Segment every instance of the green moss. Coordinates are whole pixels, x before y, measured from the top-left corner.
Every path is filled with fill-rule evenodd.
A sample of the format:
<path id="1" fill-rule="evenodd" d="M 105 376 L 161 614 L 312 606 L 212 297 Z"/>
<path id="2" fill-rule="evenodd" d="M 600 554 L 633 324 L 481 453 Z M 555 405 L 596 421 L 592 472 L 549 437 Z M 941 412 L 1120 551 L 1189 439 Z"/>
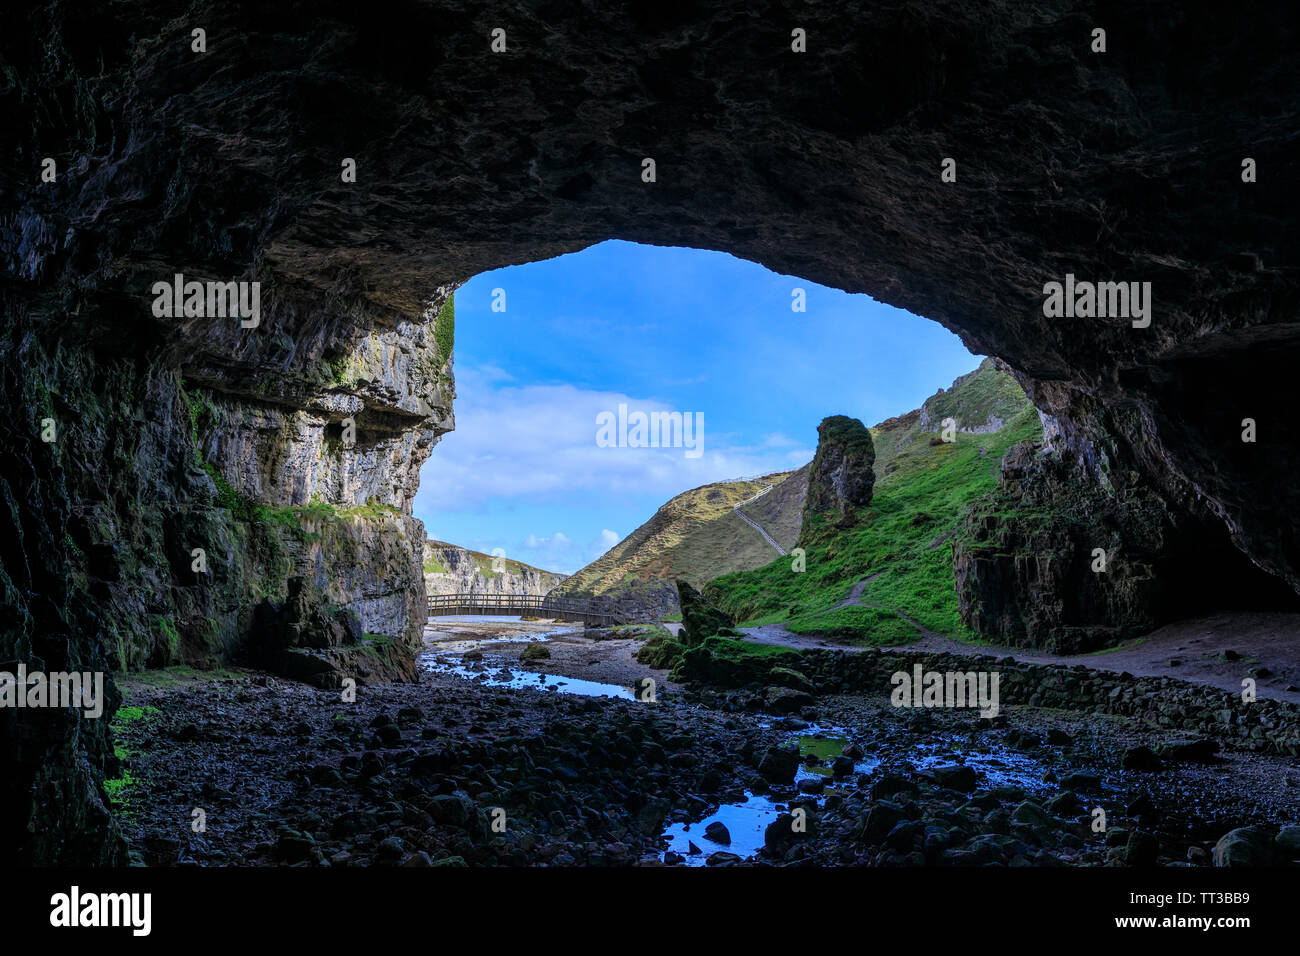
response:
<path id="1" fill-rule="evenodd" d="M 125 813 L 130 804 L 129 791 L 134 788 L 137 782 L 133 775 L 128 771 L 124 771 L 120 778 L 104 780 L 104 787 L 108 796 L 119 811 Z"/>
<path id="2" fill-rule="evenodd" d="M 217 410 L 208 392 L 201 389 L 187 389 L 183 379 L 179 384 L 180 393 L 188 414 L 192 445 L 196 463 L 201 467 L 209 468 L 202 453 L 200 435 L 200 421 L 205 422 L 209 427 L 217 420 Z"/>
<path id="3" fill-rule="evenodd" d="M 180 636 L 179 632 L 173 623 L 165 617 L 159 616 L 155 616 L 155 622 L 167 643 L 171 657 L 175 657 L 179 648 L 180 640 Z"/>
<path id="4" fill-rule="evenodd" d="M 129 745 L 132 736 L 130 726 L 160 711 L 155 707 L 122 706 L 118 708 L 110 723 L 110 729 L 114 738 L 114 753 L 119 762 L 124 763 L 136 755 L 137 751 Z M 129 813 L 130 793 L 139 781 L 125 766 L 120 777 L 105 780 L 104 789 L 119 811 Z"/>
<path id="5" fill-rule="evenodd" d="M 115 729 L 119 729 L 128 723 L 142 719 L 148 714 L 160 713 L 159 708 L 151 706 L 136 706 L 124 705 L 116 711 L 112 724 Z"/>
<path id="6" fill-rule="evenodd" d="M 724 637 L 710 637 L 697 646 L 684 651 L 670 673 L 671 680 L 687 682 L 701 682 L 720 687 L 738 687 L 750 684 L 768 682 L 772 668 L 778 666 L 798 667 L 792 662 L 798 661 L 800 653 L 788 647 L 760 644 Z"/>
<path id="7" fill-rule="evenodd" d="M 640 663 L 653 669 L 672 670 L 677 664 L 686 650 L 685 646 L 674 637 L 666 633 L 652 638 L 644 643 L 636 652 L 635 659 Z"/>
<path id="8" fill-rule="evenodd" d="M 449 296 L 436 317 L 434 325 L 434 336 L 438 349 L 440 362 L 445 363 L 451 359 L 454 342 L 454 296 Z"/>
<path id="9" fill-rule="evenodd" d="M 400 510 L 392 506 L 371 501 L 364 505 L 343 508 L 324 502 L 317 496 L 313 496 L 311 502 L 305 505 L 277 506 L 258 505 L 250 508 L 250 521 L 267 528 L 278 528 L 288 532 L 302 542 L 308 543 L 320 540 L 321 536 L 318 532 L 308 530 L 304 523 L 309 521 L 318 525 L 360 518 L 366 520 L 401 514 Z"/>
<path id="10" fill-rule="evenodd" d="M 233 671 L 223 668 L 200 669 L 187 665 L 180 664 L 157 669 L 148 670 L 130 675 L 129 681 L 141 683 L 160 688 L 175 687 L 191 681 L 208 680 L 237 679 L 240 675 Z M 156 708 L 144 708 L 146 713 Z M 120 708 L 119 715 L 126 708 Z"/>

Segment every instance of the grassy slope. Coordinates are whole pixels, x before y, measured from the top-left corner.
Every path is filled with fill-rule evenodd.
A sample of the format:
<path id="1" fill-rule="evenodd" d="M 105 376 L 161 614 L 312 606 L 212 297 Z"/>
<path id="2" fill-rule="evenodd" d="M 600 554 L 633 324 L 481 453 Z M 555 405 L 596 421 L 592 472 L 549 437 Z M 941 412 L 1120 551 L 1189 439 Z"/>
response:
<path id="1" fill-rule="evenodd" d="M 952 387 L 931 397 L 925 404 L 935 428 L 945 417 L 955 418 L 959 428 L 979 427 L 986 424 L 990 415 L 1007 422 L 1024 408 L 1026 398 L 1023 391 L 1012 376 L 993 367 L 991 360 L 985 360 L 978 369 L 955 380 Z"/>
<path id="2" fill-rule="evenodd" d="M 766 484 L 777 485 L 793 473 L 777 473 L 760 480 L 709 484 L 680 494 L 661 506 L 654 516 L 599 559 L 577 572 L 565 583 L 566 590 L 602 594 L 638 584 L 683 578 L 698 587 L 719 573 L 758 567 L 770 560 L 776 553 L 758 534 L 735 515 L 732 506 L 753 496 Z M 762 524 L 762 518 L 747 510 Z"/>
<path id="3" fill-rule="evenodd" d="M 783 547 L 788 550 L 797 544 L 802 522 L 802 512 L 807 490 L 807 478 L 810 464 L 791 473 L 763 497 L 740 509 L 749 517 L 765 529 Z"/>
<path id="4" fill-rule="evenodd" d="M 961 424 L 983 424 L 990 410 L 1009 421 L 999 432 L 980 435 L 958 434 L 956 442 L 930 445 L 934 433 L 920 431 L 916 415 L 902 416 L 872 430 L 877 446 L 877 482 L 871 504 L 859 511 L 859 523 L 848 531 L 823 533 L 807 550 L 805 573 L 793 572 L 790 558 L 777 560 L 760 569 L 718 577 L 708 587 L 709 595 L 745 623 L 783 623 L 797 633 L 833 635 L 876 644 L 903 643 L 920 635 L 899 613 L 931 630 L 967 640 L 975 637 L 959 620 L 953 579 L 951 537 L 966 506 L 994 488 L 1002 455 L 1012 444 L 1042 438 L 1038 415 L 1023 395 L 1009 405 L 1006 375 L 988 366 L 954 384 L 954 388 L 926 402 L 934 421 L 962 408 Z M 829 610 L 848 597 L 853 583 L 878 573 L 864 588 L 862 605 Z M 932 403 L 943 398 L 944 415 L 937 415 Z"/>

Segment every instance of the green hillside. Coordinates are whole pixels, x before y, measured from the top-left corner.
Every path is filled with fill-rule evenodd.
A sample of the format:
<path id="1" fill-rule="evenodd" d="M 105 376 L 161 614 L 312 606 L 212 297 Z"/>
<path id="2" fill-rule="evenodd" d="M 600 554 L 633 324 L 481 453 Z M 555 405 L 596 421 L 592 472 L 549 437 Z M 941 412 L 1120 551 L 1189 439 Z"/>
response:
<path id="1" fill-rule="evenodd" d="M 1041 426 L 1035 409 L 1000 364 L 991 360 L 927 402 L 925 408 L 872 428 L 877 479 L 872 502 L 858 511 L 856 525 L 842 532 L 829 527 L 808 544 L 803 573 L 792 570 L 792 557 L 776 560 L 759 569 L 716 577 L 706 588 L 707 596 L 746 624 L 782 623 L 794 632 L 876 644 L 902 643 L 921 636 L 915 623 L 941 634 L 969 639 L 975 637 L 960 622 L 953 578 L 952 539 L 964 509 L 995 487 L 1003 452 L 1015 443 L 1041 439 Z M 927 417 L 936 430 L 943 417 L 956 416 L 960 427 L 984 426 L 990 414 L 1006 422 L 998 432 L 957 435 L 955 443 L 940 442 L 937 432 L 920 427 Z M 858 606 L 834 607 L 849 598 L 855 583 L 868 578 Z"/>
<path id="2" fill-rule="evenodd" d="M 766 528 L 765 516 L 771 518 L 770 512 L 759 513 L 758 507 L 782 490 L 780 486 L 795 472 L 783 472 L 752 480 L 716 483 L 685 491 L 664 504 L 649 520 L 595 562 L 575 573 L 563 586 L 566 592 L 608 595 L 624 589 L 647 585 L 669 584 L 680 577 L 699 587 L 720 573 L 760 567 L 777 554 L 761 536 L 734 514 L 733 506 L 752 497 L 766 485 L 777 486 L 763 499 L 746 508 L 747 513 Z M 790 541 L 790 519 L 783 516 L 769 532 L 785 545 Z M 795 536 L 802 497 L 798 496 L 795 506 Z"/>

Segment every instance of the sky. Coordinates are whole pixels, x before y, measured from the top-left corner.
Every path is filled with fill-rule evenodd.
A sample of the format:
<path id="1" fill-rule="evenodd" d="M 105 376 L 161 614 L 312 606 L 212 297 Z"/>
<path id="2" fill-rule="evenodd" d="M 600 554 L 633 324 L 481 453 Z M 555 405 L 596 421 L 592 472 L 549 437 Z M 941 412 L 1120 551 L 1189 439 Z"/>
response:
<path id="1" fill-rule="evenodd" d="M 442 438 L 423 467 L 414 509 L 429 537 L 570 574 L 603 554 L 677 493 L 712 482 L 799 468 L 814 456 L 818 424 L 826 415 L 847 414 L 869 426 L 912 409 L 981 361 L 941 325 L 878 302 L 775 272 L 724 253 L 610 240 L 565 256 L 482 273 L 455 292 L 455 430 Z M 677 447 L 645 447 L 646 427 L 637 428 L 637 413 L 678 412 L 701 432 L 669 431 Z M 795 289 L 804 289 L 804 312 L 794 312 Z"/>

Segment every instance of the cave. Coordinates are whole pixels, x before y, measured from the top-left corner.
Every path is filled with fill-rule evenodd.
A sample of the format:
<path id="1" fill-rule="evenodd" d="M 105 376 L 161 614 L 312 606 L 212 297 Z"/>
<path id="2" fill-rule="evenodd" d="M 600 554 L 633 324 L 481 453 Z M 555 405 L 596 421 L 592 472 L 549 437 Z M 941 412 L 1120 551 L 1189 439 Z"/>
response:
<path id="1" fill-rule="evenodd" d="M 1295 437 L 1287 377 L 1300 347 L 1295 108 L 1300 77 L 1300 9 L 1250 16 L 1207 3 L 1089 4 L 1075 1 L 864 5 L 511 3 L 483 11 L 442 0 L 406 0 L 379 8 L 342 2 L 221 4 L 149 0 L 82 11 L 58 2 L 14 15 L 0 42 L 2 116 L 15 135 L 4 159 L 1 487 L 9 530 L 0 546 L 0 657 L 72 670 L 137 668 L 157 659 L 177 630 L 180 656 L 225 658 L 251 632 L 256 578 L 286 574 L 285 557 L 220 515 L 312 502 L 384 508 L 382 530 L 345 541 L 397 582 L 376 592 L 375 567 L 354 569 L 346 584 L 408 640 L 423 606 L 410 505 L 422 463 L 453 424 L 454 384 L 436 320 L 461 282 L 488 269 L 559 255 L 609 238 L 719 250 L 928 317 L 1009 365 L 1041 411 L 1069 481 L 1117 498 L 1138 494 L 1170 517 L 1182 555 L 1200 549 L 1224 567 L 1197 586 L 1284 607 L 1300 587 Z M 26 864 L 123 864 L 127 857 L 99 785 L 114 758 L 106 725 L 54 713 L 17 719 L 0 713 L 7 773 L 0 789 L 1 860 Z M 1151 322 L 1045 316 L 1044 286 L 1067 275 L 1151 284 Z M 154 314 L 152 286 L 178 273 L 203 281 L 260 282 L 260 324 Z M 346 415 L 363 416 L 356 449 L 322 456 Z M 189 554 L 200 540 L 215 557 L 209 583 L 195 584 Z M 1241 441 L 1244 418 L 1258 423 L 1255 442 Z M 794 29 L 806 31 L 806 53 L 791 48 Z"/>

